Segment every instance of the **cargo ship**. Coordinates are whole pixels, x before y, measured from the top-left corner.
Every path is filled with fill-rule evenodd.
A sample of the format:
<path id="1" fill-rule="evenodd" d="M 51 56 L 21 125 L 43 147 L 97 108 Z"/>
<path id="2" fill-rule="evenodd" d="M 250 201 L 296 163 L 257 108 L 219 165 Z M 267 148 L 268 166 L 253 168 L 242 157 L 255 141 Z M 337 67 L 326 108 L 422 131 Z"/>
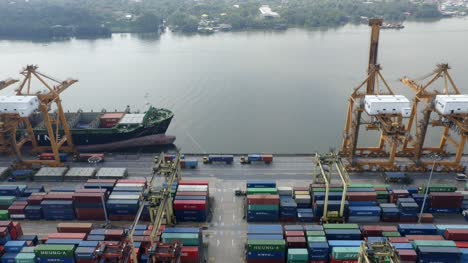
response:
<path id="1" fill-rule="evenodd" d="M 80 151 L 109 151 L 133 147 L 167 145 L 171 144 L 176 140 L 175 136 L 165 135 L 174 115 L 169 109 L 157 108 L 151 106 L 143 113 L 130 113 L 129 109 L 122 112 L 85 112 L 81 111 L 65 113 L 65 117 L 69 126 L 72 136 L 73 142 Z M 50 139 L 41 113 L 34 113 L 30 117 L 36 140 L 40 146 L 50 145 Z M 24 127 L 17 132 L 19 138 L 26 134 L 26 130 Z M 63 131 L 58 133 L 63 135 Z"/>

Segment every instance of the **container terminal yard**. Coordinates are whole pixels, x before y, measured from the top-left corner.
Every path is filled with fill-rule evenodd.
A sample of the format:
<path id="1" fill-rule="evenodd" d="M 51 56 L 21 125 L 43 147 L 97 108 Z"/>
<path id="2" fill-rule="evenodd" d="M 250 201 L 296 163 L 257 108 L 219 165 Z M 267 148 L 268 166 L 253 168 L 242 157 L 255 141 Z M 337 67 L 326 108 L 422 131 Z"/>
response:
<path id="1" fill-rule="evenodd" d="M 179 149 L 166 153 L 118 152 L 121 147 L 171 144 L 176 138 L 165 134 L 173 115 L 169 110 L 150 108 L 143 114 L 124 112 L 109 115 L 104 112 L 87 117 L 81 112 L 71 115 L 64 112 L 59 95 L 77 80 L 59 81 L 37 71 L 37 66 L 26 66 L 15 96 L 1 96 L 0 131 L 0 174 L 0 261 L 5 262 L 74 262 L 78 263 L 105 262 L 194 262 L 303 263 L 400 262 L 437 263 L 468 262 L 468 192 L 464 173 L 468 160 L 464 154 L 467 131 L 468 97 L 461 94 L 449 73 L 447 64 L 439 64 L 435 71 L 426 76 L 424 84 L 405 77 L 400 81 L 416 94 L 412 101 L 394 91 L 384 79 L 377 57 L 381 19 L 370 19 L 371 39 L 368 75 L 350 96 L 342 146 L 339 152 L 319 153 L 306 155 L 252 154 L 181 154 Z M 379 132 L 380 138 L 377 147 L 362 147 L 359 143 L 365 132 Z M 442 133 L 439 147 L 428 147 L 426 137 L 428 129 L 440 129 Z M 44 93 L 34 93 L 31 86 L 34 78 L 45 87 Z M 1 90 L 18 81 L 8 79 L 0 83 Z M 440 79 L 443 89 L 431 89 Z"/>

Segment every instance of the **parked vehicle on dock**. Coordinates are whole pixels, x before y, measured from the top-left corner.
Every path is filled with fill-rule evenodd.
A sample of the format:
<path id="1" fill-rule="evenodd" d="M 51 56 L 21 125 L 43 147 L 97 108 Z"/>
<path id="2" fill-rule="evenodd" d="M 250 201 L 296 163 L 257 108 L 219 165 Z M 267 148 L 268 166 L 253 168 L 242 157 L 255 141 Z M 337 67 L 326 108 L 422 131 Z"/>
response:
<path id="1" fill-rule="evenodd" d="M 456 180 L 459 181 L 466 181 L 467 178 L 465 174 L 459 173 L 457 174 L 456 175 Z"/>
<path id="2" fill-rule="evenodd" d="M 42 160 L 54 160 L 55 158 L 53 153 L 42 153 L 38 155 L 37 159 Z M 63 153 L 59 153 L 59 157 L 61 162 L 66 162 L 67 160 L 67 154 Z"/>
<path id="3" fill-rule="evenodd" d="M 203 163 L 206 164 L 210 164 L 214 162 L 223 162 L 227 164 L 232 164 L 234 157 L 233 155 L 211 155 L 203 157 Z"/>
<path id="4" fill-rule="evenodd" d="M 97 157 L 101 159 L 100 162 L 104 161 L 104 154 L 102 153 L 80 153 L 75 155 L 74 154 L 73 160 L 76 162 L 88 162 L 89 158 L 93 157 Z"/>
<path id="5" fill-rule="evenodd" d="M 250 164 L 254 162 L 263 162 L 266 164 L 270 164 L 273 160 L 273 155 L 269 154 L 250 154 L 247 156 L 241 156 L 240 159 L 240 163 L 243 164 Z"/>

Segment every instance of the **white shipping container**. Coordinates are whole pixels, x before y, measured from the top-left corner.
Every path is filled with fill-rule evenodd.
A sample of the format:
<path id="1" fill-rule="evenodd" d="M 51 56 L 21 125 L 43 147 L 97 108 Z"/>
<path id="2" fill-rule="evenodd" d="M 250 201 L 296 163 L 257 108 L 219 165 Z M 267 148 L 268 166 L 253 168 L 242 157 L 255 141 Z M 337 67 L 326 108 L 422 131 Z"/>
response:
<path id="1" fill-rule="evenodd" d="M 401 95 L 366 95 L 364 101 L 365 106 L 365 110 L 370 116 L 381 114 L 400 114 L 404 117 L 409 117 L 411 113 L 410 101 L 405 97 Z"/>
<path id="2" fill-rule="evenodd" d="M 35 111 L 39 108 L 39 102 L 37 96 L 0 96 L 0 111 L 3 113 L 18 114 L 22 117 L 28 117 Z"/>
<path id="3" fill-rule="evenodd" d="M 207 192 L 208 190 L 208 186 L 204 185 L 179 185 L 177 191 L 194 192 Z"/>
<path id="4" fill-rule="evenodd" d="M 296 195 L 295 199 L 296 203 L 300 204 L 309 203 L 311 202 L 311 197 L 308 195 Z"/>
<path id="5" fill-rule="evenodd" d="M 110 200 L 138 200 L 140 197 L 141 196 L 137 194 L 135 195 L 125 195 L 115 194 L 111 194 L 109 197 Z"/>
<path id="6" fill-rule="evenodd" d="M 468 95 L 437 95 L 435 101 L 435 109 L 440 113 L 443 115 L 461 114 L 465 114 L 468 113 Z"/>
<path id="7" fill-rule="evenodd" d="M 293 194 L 293 188 L 291 187 L 277 187 L 278 194 L 281 195 L 292 196 Z"/>
<path id="8" fill-rule="evenodd" d="M 118 183 L 114 186 L 117 187 L 137 187 L 144 188 L 144 184 L 134 183 Z"/>

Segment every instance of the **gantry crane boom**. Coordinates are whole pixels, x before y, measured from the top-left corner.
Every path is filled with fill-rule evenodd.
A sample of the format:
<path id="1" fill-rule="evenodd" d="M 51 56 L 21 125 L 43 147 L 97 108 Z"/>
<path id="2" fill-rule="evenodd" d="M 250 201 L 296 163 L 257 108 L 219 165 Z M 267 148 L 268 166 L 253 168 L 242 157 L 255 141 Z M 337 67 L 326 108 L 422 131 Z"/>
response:
<path id="1" fill-rule="evenodd" d="M 406 132 L 404 127 L 402 114 L 396 113 L 390 114 L 384 113 L 368 116 L 368 120 L 363 120 L 364 106 L 364 100 L 366 96 L 387 95 L 395 95 L 387 82 L 381 73 L 381 68 L 377 61 L 380 30 L 383 20 L 381 19 L 370 19 L 369 24 L 372 29 L 371 33 L 368 70 L 366 79 L 357 87 L 353 90 L 348 103 L 347 118 L 345 124 L 341 155 L 347 158 L 350 164 L 350 168 L 354 170 L 361 170 L 365 169 L 372 170 L 378 169 L 385 170 L 397 170 L 398 168 L 395 163 L 395 159 L 398 148 L 402 142 Z M 375 130 L 380 131 L 380 139 L 377 147 L 358 147 L 360 130 L 362 125 L 366 125 L 367 130 Z M 384 92 L 380 92 L 379 81 L 383 82 Z M 369 160 L 373 157 L 379 157 L 379 160 Z M 366 84 L 366 91 L 361 91 Z M 363 157 L 367 159 L 360 159 L 357 157 Z M 387 158 L 387 160 L 382 160 L 382 158 Z"/>
<path id="2" fill-rule="evenodd" d="M 18 80 L 10 78 L 8 78 L 2 81 L 0 81 L 0 90 L 2 90 L 15 83 L 19 81 Z"/>
<path id="3" fill-rule="evenodd" d="M 431 165 L 432 161 L 423 161 L 424 154 L 429 154 L 436 153 L 440 155 L 448 155 L 447 150 L 447 145 L 450 144 L 456 148 L 455 158 L 451 161 L 438 161 L 437 166 L 446 171 L 463 171 L 463 167 L 460 163 L 464 150 L 468 134 L 468 114 L 462 114 L 444 115 L 436 111 L 434 104 L 437 95 L 461 95 L 459 90 L 448 71 L 450 68 L 448 64 L 439 64 L 432 74 L 427 75 L 425 78 L 430 78 L 426 84 L 419 84 L 414 80 L 405 77 L 399 80 L 415 93 L 411 114 L 408 124 L 407 133 L 410 134 L 414 131 L 414 136 L 407 136 L 404 141 L 401 155 L 409 156 L 413 157 L 416 165 L 408 168 L 412 170 L 426 170 Z M 426 147 L 425 144 L 428 130 L 430 126 L 443 128 L 441 139 L 438 147 Z M 429 90 L 439 79 L 443 79 L 443 90 L 439 91 L 435 89 Z M 458 143 L 453 137 L 453 128 L 459 136 Z M 421 113 L 422 117 L 418 124 L 419 107 L 423 108 Z M 430 120 L 433 113 L 438 117 L 436 120 Z"/>
<path id="4" fill-rule="evenodd" d="M 73 79 L 68 79 L 64 81 L 57 80 L 42 73 L 36 70 L 39 67 L 32 65 L 27 65 L 20 74 L 24 77 L 16 90 L 16 96 L 37 96 L 39 103 L 38 111 L 41 113 L 44 125 L 50 142 L 50 146 L 39 146 L 36 138 L 35 131 L 32 126 L 29 116 L 22 117 L 17 114 L 0 114 L 0 119 L 2 124 L 0 130 L 0 152 L 12 154 L 15 154 L 18 162 L 16 166 L 30 166 L 36 164 L 40 165 L 57 166 L 62 165 L 59 156 L 60 151 L 72 153 L 76 151 L 72 139 L 70 130 L 61 103 L 60 94 L 77 81 Z M 47 151 L 52 151 L 55 160 L 24 160 L 22 154 L 22 147 L 27 143 L 31 143 L 32 151 L 37 153 Z M 0 90 L 18 81 L 10 79 L 0 82 Z M 36 79 L 44 89 L 33 89 L 32 79 Z M 26 131 L 18 137 L 17 131 L 21 124 Z M 50 114 L 51 106 L 56 106 L 56 113 Z"/>
<path id="5" fill-rule="evenodd" d="M 171 162 L 166 162 L 164 158 L 164 153 L 162 153 L 155 163 L 150 180 L 146 187 L 144 195 L 142 197 L 142 202 L 148 201 L 150 211 L 152 226 L 152 230 L 150 235 L 151 241 L 151 247 L 149 251 L 149 262 L 156 262 L 154 258 L 159 242 L 156 240 L 158 231 L 159 231 L 162 224 L 174 224 L 175 220 L 172 209 L 171 202 L 171 193 L 172 185 L 181 179 L 180 157 L 181 159 L 180 151 L 178 151 L 173 161 Z M 138 211 L 128 237 L 130 244 L 133 249 L 134 246 L 133 236 L 137 225 L 139 221 L 145 205 L 141 205 Z M 156 190 L 153 186 L 155 181 L 158 176 L 163 176 L 166 186 L 160 190 Z M 132 249 L 132 250 L 131 257 L 134 263 L 138 261 L 135 251 Z M 177 243 L 173 246 L 175 254 L 179 248 L 180 250 L 180 245 Z M 175 256 L 176 262 L 178 261 L 176 254 Z"/>

